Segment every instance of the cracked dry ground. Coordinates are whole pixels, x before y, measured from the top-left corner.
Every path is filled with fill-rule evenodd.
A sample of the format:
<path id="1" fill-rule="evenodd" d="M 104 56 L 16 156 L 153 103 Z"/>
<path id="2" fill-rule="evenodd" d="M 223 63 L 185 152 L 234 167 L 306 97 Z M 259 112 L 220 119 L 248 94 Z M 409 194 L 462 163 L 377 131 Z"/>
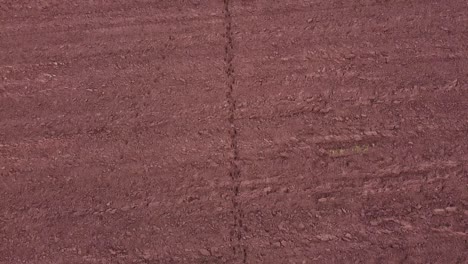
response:
<path id="1" fill-rule="evenodd" d="M 468 4 L 463 0 L 364 0 L 268 1 L 264 0 L 188 1 L 123 1 L 0 0 L 0 263 L 432 263 L 468 263 L 468 192 L 467 188 L 468 148 Z"/>

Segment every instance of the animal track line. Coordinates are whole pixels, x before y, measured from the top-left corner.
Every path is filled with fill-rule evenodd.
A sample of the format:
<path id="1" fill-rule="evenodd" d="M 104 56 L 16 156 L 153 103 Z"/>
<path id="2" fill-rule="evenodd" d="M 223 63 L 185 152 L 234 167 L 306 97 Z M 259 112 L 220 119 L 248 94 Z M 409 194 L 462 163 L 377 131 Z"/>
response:
<path id="1" fill-rule="evenodd" d="M 235 257 L 240 257 L 243 263 L 247 263 L 247 250 L 246 245 L 242 242 L 244 228 L 243 219 L 244 218 L 242 209 L 238 201 L 239 191 L 241 183 L 241 174 L 239 164 L 238 133 L 235 123 L 236 101 L 234 97 L 234 86 L 235 82 L 233 62 L 234 52 L 232 30 L 232 19 L 230 9 L 230 0 L 224 0 L 224 10 L 225 42 L 225 67 L 227 91 L 226 97 L 227 99 L 229 109 L 228 120 L 229 126 L 231 159 L 230 162 L 230 176 L 233 188 L 233 193 L 232 200 L 233 208 L 234 226 L 232 231 L 230 240 L 232 244 L 233 253 Z"/>

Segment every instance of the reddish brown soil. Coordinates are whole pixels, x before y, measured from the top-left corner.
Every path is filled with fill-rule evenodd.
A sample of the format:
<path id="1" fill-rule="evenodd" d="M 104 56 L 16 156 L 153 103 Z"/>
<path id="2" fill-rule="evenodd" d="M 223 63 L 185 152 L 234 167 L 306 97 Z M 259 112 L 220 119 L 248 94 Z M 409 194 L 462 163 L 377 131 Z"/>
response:
<path id="1" fill-rule="evenodd" d="M 195 0 L 123 1 L 0 0 L 0 263 L 453 263 L 468 263 L 468 3 L 463 0 L 361 0 L 273 1 L 261 0 L 201 1 Z"/>

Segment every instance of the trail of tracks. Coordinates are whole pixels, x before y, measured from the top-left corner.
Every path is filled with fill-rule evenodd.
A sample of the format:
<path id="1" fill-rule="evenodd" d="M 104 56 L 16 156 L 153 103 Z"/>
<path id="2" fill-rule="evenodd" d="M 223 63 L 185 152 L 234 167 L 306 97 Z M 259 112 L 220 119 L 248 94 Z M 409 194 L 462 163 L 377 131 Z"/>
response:
<path id="1" fill-rule="evenodd" d="M 227 98 L 229 112 L 228 117 L 231 150 L 230 171 L 229 171 L 232 182 L 233 192 L 232 200 L 234 220 L 234 227 L 231 236 L 231 242 L 233 245 L 233 250 L 235 257 L 241 257 L 244 264 L 247 260 L 247 249 L 242 240 L 244 231 L 243 212 L 238 200 L 241 181 L 241 173 L 239 165 L 238 131 L 235 123 L 236 101 L 234 97 L 234 88 L 235 82 L 233 61 L 234 57 L 234 49 L 232 31 L 232 19 L 230 9 L 230 0 L 224 0 L 224 12 L 225 35 L 226 40 L 225 49 L 225 70 L 226 74 Z"/>
<path id="2" fill-rule="evenodd" d="M 467 263 L 466 248 L 468 206 L 467 177 L 468 145 L 465 138 L 468 125 L 468 53 L 465 23 L 468 6 L 465 0 L 344 1 L 338 0 L 298 1 L 234 0 L 212 1 L 138 0 L 84 1 L 71 5 L 69 1 L 49 0 L 38 1 L 4 0 L 0 9 L 0 165 L 0 263 L 415 263 Z"/>

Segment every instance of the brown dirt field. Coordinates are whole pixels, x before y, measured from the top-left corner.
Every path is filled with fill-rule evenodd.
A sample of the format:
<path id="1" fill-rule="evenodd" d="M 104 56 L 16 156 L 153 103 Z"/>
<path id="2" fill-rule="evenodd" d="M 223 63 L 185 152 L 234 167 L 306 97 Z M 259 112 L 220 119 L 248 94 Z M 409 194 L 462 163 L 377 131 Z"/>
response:
<path id="1" fill-rule="evenodd" d="M 468 21 L 468 2 L 461 0 L 339 0 L 293 1 L 241 0 L 203 1 L 196 0 L 124 1 L 0 0 L 0 263 L 364 263 L 468 263 Z"/>

